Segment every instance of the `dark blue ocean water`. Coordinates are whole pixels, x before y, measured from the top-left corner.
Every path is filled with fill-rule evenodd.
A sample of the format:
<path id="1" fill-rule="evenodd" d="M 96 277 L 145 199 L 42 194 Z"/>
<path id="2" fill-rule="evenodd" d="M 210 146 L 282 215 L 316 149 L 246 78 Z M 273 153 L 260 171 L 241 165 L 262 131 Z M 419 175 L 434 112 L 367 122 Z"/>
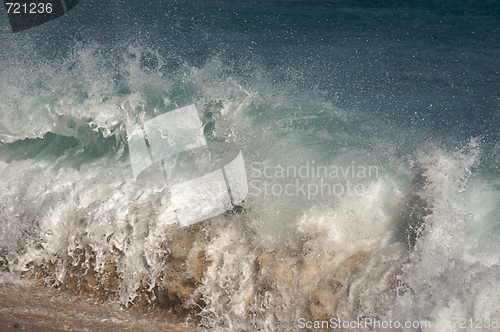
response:
<path id="1" fill-rule="evenodd" d="M 194 317 L 191 324 L 214 330 L 300 330 L 297 323 L 300 318 L 314 319 L 374 317 L 397 320 L 439 320 L 500 318 L 499 247 L 495 239 L 500 233 L 500 134 L 500 1 L 84 1 L 64 16 L 35 28 L 12 34 L 4 7 L 0 11 L 0 269 L 4 279 L 28 278 L 42 271 L 45 284 L 110 296 L 110 302 L 124 306 L 145 305 L 171 310 L 176 318 Z M 251 191 L 243 206 L 245 213 L 221 216 L 187 231 L 178 228 L 169 197 L 135 187 L 126 139 L 135 124 L 189 104 L 196 104 L 208 141 L 234 140 L 242 149 Z M 377 167 L 377 177 L 351 175 L 365 188 L 362 195 L 337 195 L 277 194 L 269 188 L 299 187 L 299 182 L 320 184 L 320 179 L 277 176 L 278 167 L 312 166 Z M 96 275 L 96 286 L 85 281 L 89 274 Z M 264 177 L 265 166 L 274 176 Z"/>

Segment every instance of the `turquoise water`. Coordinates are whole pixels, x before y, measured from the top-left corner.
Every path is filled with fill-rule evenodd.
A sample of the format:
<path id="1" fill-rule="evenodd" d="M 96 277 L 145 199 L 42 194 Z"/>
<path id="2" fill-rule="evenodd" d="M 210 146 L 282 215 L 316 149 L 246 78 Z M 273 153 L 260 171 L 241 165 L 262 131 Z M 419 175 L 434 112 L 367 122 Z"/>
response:
<path id="1" fill-rule="evenodd" d="M 4 13 L 0 25 L 0 276 L 5 283 L 36 278 L 48 286 L 94 297 L 121 308 L 153 308 L 171 313 L 172 321 L 188 319 L 191 325 L 210 331 L 300 331 L 300 321 L 356 320 L 372 317 L 382 321 L 432 321 L 430 331 L 452 331 L 454 318 L 475 319 L 500 319 L 499 246 L 500 175 L 499 171 L 500 77 L 498 72 L 500 7 L 497 2 L 447 1 L 221 1 L 107 2 L 83 1 L 65 16 L 35 28 L 13 34 Z M 250 192 L 240 209 L 186 228 L 179 227 L 169 191 L 155 192 L 135 185 L 126 141 L 134 126 L 164 113 L 195 103 L 207 141 L 235 141 L 243 152 Z M 402 328 L 392 326 L 392 330 L 427 330 L 420 327 Z M 438 329 L 437 322 L 447 321 L 447 329 Z"/>

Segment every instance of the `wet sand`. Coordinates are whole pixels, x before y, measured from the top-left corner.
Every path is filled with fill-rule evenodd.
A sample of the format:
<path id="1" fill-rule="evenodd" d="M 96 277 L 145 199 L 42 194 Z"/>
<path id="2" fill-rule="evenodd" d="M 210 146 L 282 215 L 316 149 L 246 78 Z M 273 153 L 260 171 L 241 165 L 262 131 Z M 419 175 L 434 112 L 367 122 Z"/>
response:
<path id="1" fill-rule="evenodd" d="M 90 300 L 86 300 L 69 295 L 65 292 L 60 292 L 31 284 L 14 285 L 8 284 L 0 284 L 0 331 L 5 332 L 25 331 L 40 332 L 83 331 L 134 331 L 141 332 L 166 331 L 193 332 L 198 330 L 179 324 L 170 324 L 157 312 L 150 314 L 140 314 L 125 310 L 116 309 L 108 305 L 97 304 Z"/>

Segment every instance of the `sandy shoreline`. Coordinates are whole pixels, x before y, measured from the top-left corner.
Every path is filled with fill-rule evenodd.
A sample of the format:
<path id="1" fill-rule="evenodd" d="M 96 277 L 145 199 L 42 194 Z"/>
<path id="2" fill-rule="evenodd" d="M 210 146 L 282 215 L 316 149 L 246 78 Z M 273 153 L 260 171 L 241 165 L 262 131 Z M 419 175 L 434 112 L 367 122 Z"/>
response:
<path id="1" fill-rule="evenodd" d="M 197 330 L 184 325 L 167 323 L 167 319 L 158 314 L 140 314 L 125 310 L 117 310 L 110 306 L 95 303 L 90 300 L 83 300 L 64 293 L 31 284 L 14 285 L 8 284 L 0 284 L 0 331 L 5 332 L 25 331 L 40 332 L 85 331 L 135 331 L 139 332 L 154 331 L 167 331 L 192 332 Z"/>
<path id="2" fill-rule="evenodd" d="M 44 321 L 40 321 L 35 317 L 22 316 L 18 316 L 10 314 L 6 314 L 0 313 L 0 331 L 5 332 L 27 331 L 36 332 L 60 332 L 66 330 L 55 329 L 48 327 Z"/>

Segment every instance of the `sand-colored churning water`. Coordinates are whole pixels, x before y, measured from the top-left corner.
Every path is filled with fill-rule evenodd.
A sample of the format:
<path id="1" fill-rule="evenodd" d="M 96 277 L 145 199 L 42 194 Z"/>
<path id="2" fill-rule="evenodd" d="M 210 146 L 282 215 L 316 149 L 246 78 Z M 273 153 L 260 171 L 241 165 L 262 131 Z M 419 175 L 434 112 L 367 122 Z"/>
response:
<path id="1" fill-rule="evenodd" d="M 126 282 L 116 271 L 118 262 L 112 253 L 101 253 L 108 258 L 99 272 L 95 265 L 95 252 L 81 252 L 76 261 L 69 259 L 42 263 L 25 275 L 27 284 L 2 285 L 0 316 L 6 328 L 14 328 L 14 324 L 30 331 L 111 331 L 195 331 L 199 329 L 287 330 L 296 328 L 296 322 L 301 318 L 312 320 L 329 320 L 340 310 L 349 309 L 350 301 L 357 298 L 360 281 L 369 274 L 373 280 L 367 280 L 368 284 L 376 283 L 374 296 L 394 291 L 400 268 L 399 256 L 403 253 L 400 247 L 389 246 L 382 249 L 340 251 L 328 245 L 328 229 L 318 230 L 318 219 L 306 214 L 298 229 L 296 241 L 289 245 L 278 247 L 264 245 L 242 221 L 247 215 L 243 213 L 228 213 L 215 220 L 175 230 L 165 243 L 169 253 L 162 259 L 162 269 L 143 278 L 134 298 L 126 305 L 120 302 L 120 286 Z M 56 283 L 54 273 L 58 273 L 62 283 Z"/>
<path id="2" fill-rule="evenodd" d="M 67 292 L 61 292 L 31 283 L 13 285 L 5 284 L 0 285 L 0 331 L 5 332 L 25 331 L 38 332 L 79 331 L 167 331 L 190 332 L 198 330 L 179 324 L 169 324 L 160 312 L 138 314 L 138 312 L 115 309 L 108 305 L 96 304 L 93 299 L 83 299 Z"/>

